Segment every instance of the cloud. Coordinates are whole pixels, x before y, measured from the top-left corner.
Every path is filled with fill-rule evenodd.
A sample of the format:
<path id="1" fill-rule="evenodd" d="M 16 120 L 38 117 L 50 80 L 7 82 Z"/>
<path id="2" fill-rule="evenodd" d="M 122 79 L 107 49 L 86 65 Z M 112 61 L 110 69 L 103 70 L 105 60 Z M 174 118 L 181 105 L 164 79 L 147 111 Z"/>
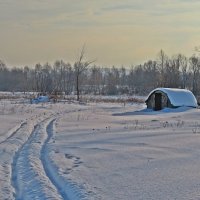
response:
<path id="1" fill-rule="evenodd" d="M 47 61 L 66 54 L 73 60 L 73 54 L 84 42 L 88 47 L 91 57 L 98 58 L 98 62 L 126 64 L 137 62 L 147 58 L 147 54 L 152 57 L 162 48 L 168 50 L 172 53 L 178 51 L 178 49 L 190 49 L 194 42 L 191 38 L 195 37 L 197 44 L 200 43 L 198 34 L 200 25 L 199 18 L 200 17 L 199 10 L 200 2 L 195 0 L 185 1 L 187 0 L 132 0 L 100 0 L 38 0 L 0 0 L 0 23 L 1 27 L 0 36 L 0 42 L 5 48 L 0 49 L 0 55 L 5 55 L 5 57 L 14 62 L 22 63 L 23 58 L 27 63 L 29 59 L 30 62 L 43 60 Z"/>
<path id="2" fill-rule="evenodd" d="M 47 27 L 51 28 L 81 27 L 86 26 L 88 27 L 120 25 L 128 25 L 132 26 L 139 23 L 146 25 L 148 24 L 153 25 L 152 21 L 160 22 L 161 20 L 168 21 L 167 17 L 171 18 L 176 17 L 182 17 L 199 12 L 196 5 L 200 3 L 193 0 L 191 4 L 185 0 L 170 0 L 166 1 L 156 0 L 142 0 L 138 1 L 134 0 L 127 0 L 123 1 L 117 0 L 110 0 L 109 2 L 104 0 L 98 1 L 85 0 L 84 2 L 80 0 L 30 0 L 6 0 L 8 1 L 0 0 L 0 23 L 16 24 L 27 29 L 27 25 L 34 28 L 46 29 Z"/>

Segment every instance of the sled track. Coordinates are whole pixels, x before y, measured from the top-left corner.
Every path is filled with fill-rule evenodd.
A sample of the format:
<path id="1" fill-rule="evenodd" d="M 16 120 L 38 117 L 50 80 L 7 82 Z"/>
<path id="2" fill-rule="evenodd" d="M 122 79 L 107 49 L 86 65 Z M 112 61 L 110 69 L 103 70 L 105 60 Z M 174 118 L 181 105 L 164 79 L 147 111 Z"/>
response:
<path id="1" fill-rule="evenodd" d="M 67 199 L 61 195 L 58 188 L 53 184 L 47 175 L 49 174 L 45 172 L 45 167 L 43 166 L 44 162 L 41 161 L 41 157 L 42 149 L 46 149 L 45 148 L 46 127 L 48 123 L 53 123 L 52 119 L 45 119 L 34 127 L 33 131 L 28 139 L 21 147 L 16 153 L 13 159 L 12 168 L 12 176 L 11 180 L 12 184 L 15 189 L 15 199 L 17 200 L 40 199 L 40 200 L 53 199 L 57 200 L 62 199 Z"/>

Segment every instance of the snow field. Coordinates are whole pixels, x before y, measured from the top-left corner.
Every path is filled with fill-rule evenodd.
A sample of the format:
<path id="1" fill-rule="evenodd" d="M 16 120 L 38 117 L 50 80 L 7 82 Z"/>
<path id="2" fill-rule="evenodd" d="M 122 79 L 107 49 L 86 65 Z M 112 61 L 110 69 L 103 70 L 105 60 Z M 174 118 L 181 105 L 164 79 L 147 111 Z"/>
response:
<path id="1" fill-rule="evenodd" d="M 79 106 L 75 106 L 73 111 L 71 107 L 63 110 L 63 106 L 47 104 L 49 105 L 28 105 L 24 111 L 22 116 L 19 115 L 19 112 L 13 113 L 21 117 L 20 123 L 6 132 L 7 126 L 2 133 L 2 137 L 0 149 L 2 159 L 0 163 L 0 172 L 2 179 L 0 180 L 1 188 L 0 199 L 64 199 L 68 199 L 68 194 L 71 199 L 76 197 L 79 199 L 83 197 L 82 194 L 75 190 L 73 186 L 69 183 L 64 182 L 56 171 L 56 165 L 55 168 L 48 159 L 47 144 L 53 135 L 53 121 L 63 112 L 76 112 Z M 7 115 L 8 120 L 11 115 Z M 12 121 L 16 124 L 16 119 Z M 31 112 L 29 113 L 30 108 Z"/>
<path id="2" fill-rule="evenodd" d="M 0 142 L 0 199 L 19 200 L 40 199 L 59 199 L 72 200 L 86 199 L 90 200 L 107 199 L 111 200 L 120 199 L 126 200 L 135 199 L 200 199 L 199 193 L 200 135 L 199 110 L 183 108 L 174 110 L 167 109 L 159 112 L 150 112 L 144 109 L 144 104 L 129 104 L 125 106 L 121 104 L 101 103 L 80 105 L 75 103 L 69 104 L 65 103 L 32 105 L 28 104 L 15 104 L 13 109 L 13 105 L 8 101 L 4 110 L 0 115 L 1 119 Z"/>
<path id="3" fill-rule="evenodd" d="M 200 162 L 198 158 L 200 156 L 199 145 L 199 127 L 198 123 L 199 117 L 199 109 L 182 109 L 158 112 L 142 112 L 132 111 L 133 107 L 123 108 L 123 106 L 98 104 L 90 109 L 65 115 L 57 121 L 57 132 L 55 136 L 55 142 L 52 146 L 51 159 L 56 163 L 63 177 L 74 182 L 78 185 L 83 187 L 87 194 L 87 199 L 164 199 L 199 199 L 198 191 L 199 183 L 197 176 Z M 198 130 L 197 133 L 192 132 L 194 128 Z M 78 158 L 80 164 L 76 164 Z"/>

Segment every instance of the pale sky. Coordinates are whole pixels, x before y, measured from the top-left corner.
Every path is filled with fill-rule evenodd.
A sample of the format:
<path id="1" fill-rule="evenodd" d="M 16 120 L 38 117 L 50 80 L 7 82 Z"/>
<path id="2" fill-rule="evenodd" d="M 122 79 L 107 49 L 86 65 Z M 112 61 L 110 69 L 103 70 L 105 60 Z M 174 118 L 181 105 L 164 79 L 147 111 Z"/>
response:
<path id="1" fill-rule="evenodd" d="M 99 0 L 0 0 L 0 58 L 5 62 L 15 66 L 34 65 L 37 63 L 53 62 L 57 59 L 63 59 L 64 61 L 73 63 L 77 58 L 81 48 L 85 43 L 86 49 L 85 57 L 89 60 L 96 59 L 96 64 L 108 66 L 114 65 L 119 66 L 123 65 L 127 67 L 136 64 L 142 63 L 150 59 L 155 59 L 159 51 L 162 49 L 170 56 L 181 52 L 187 56 L 194 54 L 194 47 L 200 45 L 200 0 Z"/>

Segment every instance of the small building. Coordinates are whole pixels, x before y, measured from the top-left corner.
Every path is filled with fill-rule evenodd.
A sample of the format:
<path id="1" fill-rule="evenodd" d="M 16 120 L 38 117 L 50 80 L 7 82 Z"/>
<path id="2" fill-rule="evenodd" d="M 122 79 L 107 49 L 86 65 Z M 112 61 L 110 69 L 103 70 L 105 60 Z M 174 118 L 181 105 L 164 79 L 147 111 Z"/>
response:
<path id="1" fill-rule="evenodd" d="M 150 92 L 145 102 L 148 108 L 155 110 L 161 110 L 164 108 L 175 108 L 184 106 L 187 107 L 192 107 L 196 108 L 197 106 L 197 101 L 195 97 L 191 91 L 184 89 L 166 88 L 157 88 Z"/>

